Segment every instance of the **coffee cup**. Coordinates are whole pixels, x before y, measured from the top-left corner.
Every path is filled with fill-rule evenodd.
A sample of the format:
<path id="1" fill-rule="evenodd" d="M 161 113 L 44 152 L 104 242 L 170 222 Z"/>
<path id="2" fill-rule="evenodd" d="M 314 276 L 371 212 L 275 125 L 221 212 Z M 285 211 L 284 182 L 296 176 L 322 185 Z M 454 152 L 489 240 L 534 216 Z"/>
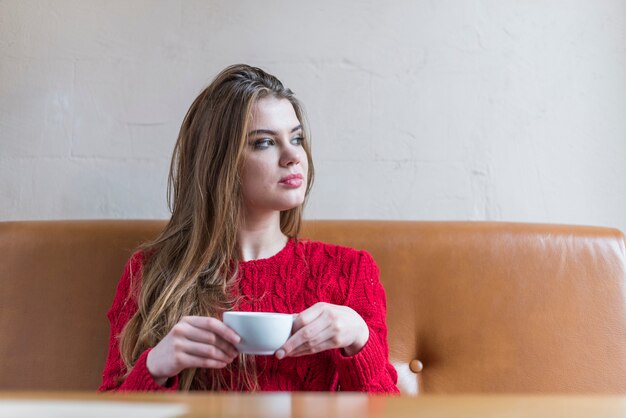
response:
<path id="1" fill-rule="evenodd" d="M 223 322 L 237 333 L 241 337 L 241 341 L 235 346 L 240 353 L 259 355 L 272 355 L 286 342 L 290 335 L 295 315 L 266 312 L 243 312 L 229 311 L 223 313 Z"/>

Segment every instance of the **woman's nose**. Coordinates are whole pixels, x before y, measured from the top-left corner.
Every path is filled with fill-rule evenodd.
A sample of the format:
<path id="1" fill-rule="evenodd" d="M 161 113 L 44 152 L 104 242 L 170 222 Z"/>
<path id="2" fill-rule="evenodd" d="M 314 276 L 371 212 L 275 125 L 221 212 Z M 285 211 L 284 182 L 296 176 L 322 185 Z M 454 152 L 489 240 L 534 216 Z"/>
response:
<path id="1" fill-rule="evenodd" d="M 299 151 L 296 147 L 290 145 L 285 148 L 281 154 L 280 163 L 281 166 L 288 166 L 292 165 L 299 164 L 301 157 Z"/>

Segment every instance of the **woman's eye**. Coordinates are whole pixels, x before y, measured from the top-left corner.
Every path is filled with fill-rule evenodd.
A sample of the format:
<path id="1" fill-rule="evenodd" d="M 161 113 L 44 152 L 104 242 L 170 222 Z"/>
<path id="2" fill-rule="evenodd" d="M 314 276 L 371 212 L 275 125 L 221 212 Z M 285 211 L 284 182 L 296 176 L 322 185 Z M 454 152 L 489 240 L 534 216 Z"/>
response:
<path id="1" fill-rule="evenodd" d="M 304 141 L 304 137 L 299 136 L 299 137 L 292 138 L 291 143 L 295 145 L 301 145 Z"/>
<path id="2" fill-rule="evenodd" d="M 273 145 L 273 141 L 270 139 L 266 139 L 260 139 L 255 141 L 253 145 L 255 149 L 265 149 L 269 148 L 270 145 Z"/>

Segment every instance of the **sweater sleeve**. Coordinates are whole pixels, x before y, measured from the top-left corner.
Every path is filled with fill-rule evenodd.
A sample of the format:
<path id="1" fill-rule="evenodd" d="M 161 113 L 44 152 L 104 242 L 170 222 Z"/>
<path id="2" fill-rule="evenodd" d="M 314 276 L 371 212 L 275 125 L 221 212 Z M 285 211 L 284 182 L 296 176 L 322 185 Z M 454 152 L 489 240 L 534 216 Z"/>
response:
<path id="1" fill-rule="evenodd" d="M 98 390 L 103 391 L 174 391 L 178 389 L 178 377 L 169 380 L 167 387 L 158 385 L 148 370 L 146 363 L 147 356 L 150 350 L 149 348 L 141 354 L 128 376 L 124 377 L 127 371 L 121 356 L 119 348 L 119 336 L 125 326 L 137 310 L 136 298 L 134 294 L 135 284 L 140 280 L 143 261 L 143 254 L 139 252 L 133 255 L 126 265 L 118 286 L 112 306 L 107 314 L 110 324 L 110 336 L 108 353 L 104 369 L 102 382 Z"/>
<path id="2" fill-rule="evenodd" d="M 388 361 L 388 351 L 386 317 L 386 298 L 384 289 L 379 280 L 379 270 L 373 259 L 369 253 L 363 251 L 358 253 L 358 266 L 352 273 L 350 279 L 349 292 L 345 305 L 353 309 L 364 319 L 369 329 L 369 339 L 362 349 L 356 354 L 352 356 L 344 356 L 341 350 L 334 350 L 332 356 L 338 370 L 340 389 L 347 391 L 362 391 L 378 393 L 399 393 L 397 386 L 397 373 L 394 367 Z"/>

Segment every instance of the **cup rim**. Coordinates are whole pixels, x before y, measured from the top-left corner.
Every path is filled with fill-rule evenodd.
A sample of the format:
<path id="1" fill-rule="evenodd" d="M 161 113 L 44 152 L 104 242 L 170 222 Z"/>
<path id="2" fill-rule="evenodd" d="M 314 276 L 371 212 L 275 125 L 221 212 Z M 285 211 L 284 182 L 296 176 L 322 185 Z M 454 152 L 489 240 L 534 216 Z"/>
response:
<path id="1" fill-rule="evenodd" d="M 288 317 L 294 317 L 298 314 L 291 314 L 271 312 L 259 312 L 237 311 L 227 311 L 223 313 L 224 316 L 243 317 Z"/>

